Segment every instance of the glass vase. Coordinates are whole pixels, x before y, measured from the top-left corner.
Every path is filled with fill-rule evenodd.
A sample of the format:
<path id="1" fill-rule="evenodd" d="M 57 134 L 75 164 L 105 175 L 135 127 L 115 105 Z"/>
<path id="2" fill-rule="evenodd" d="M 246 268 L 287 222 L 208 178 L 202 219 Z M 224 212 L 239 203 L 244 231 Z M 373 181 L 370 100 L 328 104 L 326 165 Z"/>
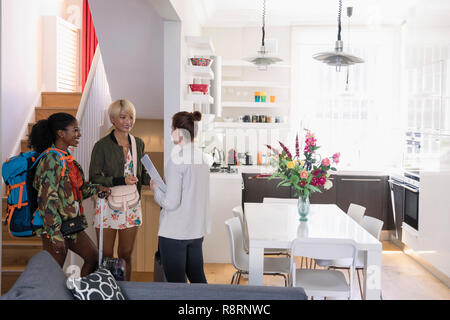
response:
<path id="1" fill-rule="evenodd" d="M 298 209 L 298 213 L 300 216 L 300 221 L 305 222 L 307 221 L 307 216 L 309 212 L 310 204 L 309 197 L 299 196 L 297 205 Z"/>

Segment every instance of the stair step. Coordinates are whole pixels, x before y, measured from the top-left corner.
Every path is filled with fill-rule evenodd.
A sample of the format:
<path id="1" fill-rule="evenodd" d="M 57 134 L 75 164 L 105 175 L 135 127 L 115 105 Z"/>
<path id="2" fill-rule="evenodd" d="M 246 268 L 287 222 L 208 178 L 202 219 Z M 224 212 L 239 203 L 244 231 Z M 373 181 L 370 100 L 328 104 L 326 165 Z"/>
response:
<path id="1" fill-rule="evenodd" d="M 8 266 L 27 265 L 29 259 L 35 255 L 42 250 L 42 245 L 39 246 L 31 242 L 31 243 L 26 244 L 26 242 L 22 240 L 22 244 L 14 243 L 8 243 L 5 241 L 2 247 L 2 266 Z"/>
<path id="2" fill-rule="evenodd" d="M 41 119 L 46 119 L 51 115 L 55 113 L 62 112 L 68 113 L 76 117 L 77 111 L 78 111 L 78 107 L 36 107 L 35 110 L 35 117 L 36 121 L 43 120 Z"/>
<path id="3" fill-rule="evenodd" d="M 7 225 L 3 223 L 2 224 L 2 237 L 3 245 L 6 241 L 6 243 L 10 244 L 14 243 L 23 244 L 23 240 L 25 240 L 29 241 L 34 244 L 35 242 L 37 246 L 42 244 L 41 238 L 37 236 L 31 237 L 24 237 L 20 238 L 16 237 L 13 237 L 9 234 Z"/>
<path id="4" fill-rule="evenodd" d="M 67 106 L 74 107 L 78 107 L 81 100 L 82 93 L 78 92 L 42 92 L 41 96 L 42 98 L 42 106 L 52 107 Z"/>
<path id="5" fill-rule="evenodd" d="M 21 272 L 8 272 L 2 271 L 1 276 L 1 293 L 2 295 L 8 292 L 9 291 L 20 276 L 23 273 Z"/>
<path id="6" fill-rule="evenodd" d="M 15 265 L 11 266 L 3 266 L 2 268 L 2 272 L 8 273 L 19 272 L 23 272 L 25 270 L 26 266 L 24 265 Z"/>
<path id="7" fill-rule="evenodd" d="M 21 142 L 21 152 L 25 152 L 24 153 L 32 150 L 28 147 L 28 140 L 26 139 L 22 139 Z"/>
<path id="8" fill-rule="evenodd" d="M 29 135 L 31 133 L 32 127 L 33 127 L 35 123 L 33 122 L 34 123 L 29 123 L 28 125 L 28 129 L 27 134 Z"/>

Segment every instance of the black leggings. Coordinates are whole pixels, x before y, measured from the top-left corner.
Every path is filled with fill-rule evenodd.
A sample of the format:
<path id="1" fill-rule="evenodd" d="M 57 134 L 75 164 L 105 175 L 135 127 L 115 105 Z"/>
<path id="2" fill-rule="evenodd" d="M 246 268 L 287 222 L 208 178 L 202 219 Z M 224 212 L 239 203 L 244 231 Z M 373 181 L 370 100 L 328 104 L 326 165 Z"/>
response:
<path id="1" fill-rule="evenodd" d="M 207 283 L 203 267 L 203 259 L 202 246 L 203 238 L 188 240 L 179 240 L 162 237 L 158 237 L 159 241 L 159 248 L 163 269 L 168 282 L 186 282 L 186 275 L 191 283 Z"/>

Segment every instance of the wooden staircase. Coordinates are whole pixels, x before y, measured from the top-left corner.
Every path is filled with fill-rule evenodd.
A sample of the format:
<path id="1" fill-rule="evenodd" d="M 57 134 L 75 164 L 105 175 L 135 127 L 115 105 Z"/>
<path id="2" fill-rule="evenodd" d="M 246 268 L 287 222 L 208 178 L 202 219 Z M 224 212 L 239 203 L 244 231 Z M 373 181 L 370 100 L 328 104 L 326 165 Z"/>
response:
<path id="1" fill-rule="evenodd" d="M 2 251 L 1 294 L 6 293 L 12 286 L 26 267 L 29 259 L 37 253 L 42 250 L 42 245 L 40 237 L 20 238 L 13 238 L 9 233 L 5 223 L 7 201 L 5 195 L 2 198 Z M 65 112 L 76 116 L 81 97 L 81 93 L 51 92 L 42 92 L 42 106 L 35 108 L 35 121 L 48 118 L 51 114 L 59 112 Z M 27 138 L 21 141 L 21 152 L 25 152 L 29 151 Z M 28 134 L 31 132 L 32 126 L 36 123 L 28 123 Z"/>

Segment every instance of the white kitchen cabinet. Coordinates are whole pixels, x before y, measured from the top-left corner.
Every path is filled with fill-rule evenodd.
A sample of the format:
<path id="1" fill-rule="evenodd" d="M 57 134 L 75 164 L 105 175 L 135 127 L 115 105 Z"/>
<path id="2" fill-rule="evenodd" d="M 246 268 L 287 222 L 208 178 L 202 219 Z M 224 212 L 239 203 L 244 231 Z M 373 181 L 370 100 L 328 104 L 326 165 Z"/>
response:
<path id="1" fill-rule="evenodd" d="M 235 206 L 241 206 L 242 179 L 240 175 L 236 174 L 225 174 L 215 173 L 210 175 L 210 201 L 211 223 L 211 233 L 204 238 L 203 247 L 203 255 L 205 263 L 231 263 L 231 249 L 229 239 L 225 225 L 225 221 L 233 217 L 232 210 Z"/>

